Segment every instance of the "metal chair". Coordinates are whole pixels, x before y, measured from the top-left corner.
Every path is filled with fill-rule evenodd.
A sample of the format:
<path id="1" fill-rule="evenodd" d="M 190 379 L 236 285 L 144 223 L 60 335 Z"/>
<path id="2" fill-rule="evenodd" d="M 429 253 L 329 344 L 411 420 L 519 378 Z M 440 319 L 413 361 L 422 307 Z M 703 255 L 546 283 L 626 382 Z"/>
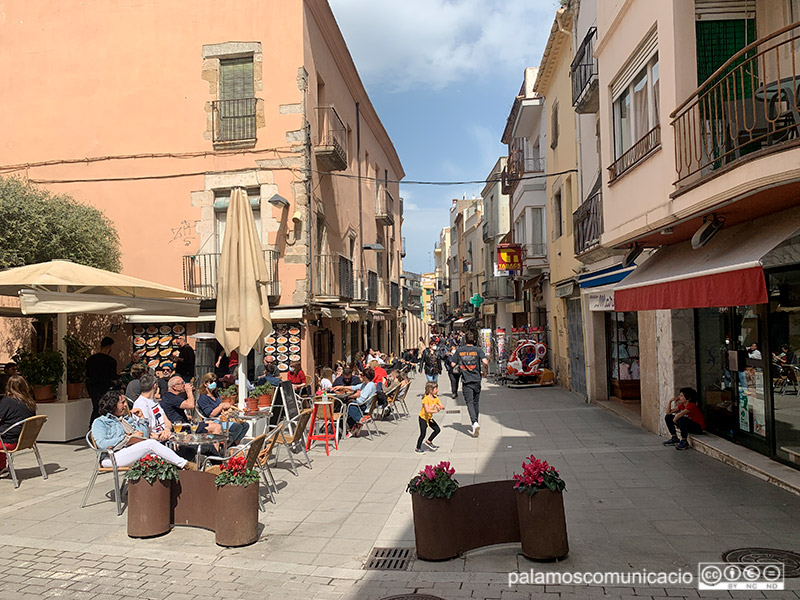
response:
<path id="1" fill-rule="evenodd" d="M 246 456 L 246 468 L 255 468 L 264 480 L 270 499 L 274 504 L 274 500 L 269 483 L 265 475 L 263 466 L 259 464 L 258 458 L 263 448 L 267 438 L 267 434 L 261 434 L 247 444 L 239 448 L 227 458 L 210 456 L 205 459 L 202 466 L 203 471 L 216 475 L 221 473 L 221 465 L 215 465 L 208 467 L 208 463 L 218 462 L 223 464 L 235 456 Z M 259 496 L 259 508 L 263 512 L 264 508 L 260 493 Z"/>
<path id="2" fill-rule="evenodd" d="M 47 419 L 46 415 L 37 415 L 23 420 L 13 424 L 0 433 L 0 451 L 4 452 L 7 458 L 7 466 L 16 490 L 20 484 L 17 478 L 14 466 L 14 456 L 19 452 L 25 450 L 33 450 L 43 477 L 46 481 L 48 477 L 40 456 L 36 442 L 42 428 Z M 15 449 L 9 449 L 3 441 L 1 436 L 16 427 L 21 427 L 21 429 Z"/>
<path id="3" fill-rule="evenodd" d="M 91 432 L 88 432 L 85 439 L 90 448 L 95 451 L 96 455 L 95 469 L 92 474 L 81 504 L 80 509 L 85 507 L 90 493 L 97 477 L 101 473 L 113 473 L 115 486 L 115 497 L 117 506 L 118 516 L 122 514 L 121 494 L 126 482 L 120 484 L 119 473 L 128 471 L 130 467 L 118 467 L 116 461 L 114 451 L 109 449 L 102 449 L 98 448 L 92 436 Z M 102 467 L 103 455 L 107 455 L 111 463 L 112 467 Z"/>
<path id="4" fill-rule="evenodd" d="M 264 446 L 258 456 L 257 460 L 257 464 L 266 469 L 267 474 L 268 474 L 276 493 L 279 491 L 268 464 L 270 457 L 274 457 L 276 466 L 277 466 L 277 455 L 272 452 L 279 441 L 283 443 L 280 438 L 285 430 L 285 421 L 281 421 L 267 436 Z M 289 455 L 292 471 L 295 476 L 298 476 L 291 453 L 292 452 L 287 449 Z"/>
<path id="5" fill-rule="evenodd" d="M 291 457 L 292 447 L 299 443 L 306 459 L 306 466 L 311 469 L 311 461 L 306 450 L 306 431 L 313 409 L 307 408 L 301 411 L 295 424 L 294 430 L 293 434 L 287 436 L 284 432 L 277 435 L 277 441 L 281 442 L 287 449 Z M 293 458 L 291 463 L 294 465 Z M 276 452 L 276 461 L 277 459 L 277 450 Z"/>

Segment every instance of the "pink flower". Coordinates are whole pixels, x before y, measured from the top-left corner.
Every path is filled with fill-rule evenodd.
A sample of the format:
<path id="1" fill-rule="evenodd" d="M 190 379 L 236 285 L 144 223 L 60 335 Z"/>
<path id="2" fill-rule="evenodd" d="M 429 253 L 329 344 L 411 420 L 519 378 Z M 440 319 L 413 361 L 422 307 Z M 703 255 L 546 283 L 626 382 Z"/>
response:
<path id="1" fill-rule="evenodd" d="M 430 465 L 429 465 L 425 467 L 424 471 L 424 475 L 427 479 L 431 480 L 435 480 L 436 474 L 434 468 Z"/>

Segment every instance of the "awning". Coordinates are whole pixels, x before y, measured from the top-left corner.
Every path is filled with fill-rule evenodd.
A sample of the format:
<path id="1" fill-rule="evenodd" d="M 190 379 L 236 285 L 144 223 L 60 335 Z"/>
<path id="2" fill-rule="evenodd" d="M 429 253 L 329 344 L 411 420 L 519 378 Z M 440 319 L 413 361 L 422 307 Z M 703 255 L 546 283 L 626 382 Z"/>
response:
<path id="1" fill-rule="evenodd" d="M 385 321 L 387 316 L 383 313 L 379 311 L 375 310 L 369 310 L 369 313 L 373 321 L 377 322 L 380 321 Z"/>
<path id="2" fill-rule="evenodd" d="M 468 322 L 474 319 L 472 318 L 474 317 L 464 317 L 458 319 L 454 321 L 453 326 L 456 327 L 462 327 Z"/>
<path id="3" fill-rule="evenodd" d="M 768 297 L 761 260 L 771 250 L 800 231 L 800 210 L 793 209 L 722 230 L 704 246 L 695 250 L 688 241 L 661 248 L 615 289 L 615 311 L 629 311 L 735 306 L 767 303 Z"/>
<path id="4" fill-rule="evenodd" d="M 620 264 L 590 272 L 584 273 L 578 276 L 578 281 L 580 288 L 589 288 L 603 286 L 616 283 L 624 279 L 636 269 L 636 265 L 626 267 Z"/>
<path id="5" fill-rule="evenodd" d="M 562 298 L 570 296 L 574 293 L 575 282 L 570 280 L 570 281 L 564 283 L 556 284 L 554 294 L 556 298 Z"/>
<path id="6" fill-rule="evenodd" d="M 21 310 L 25 315 L 62 313 L 67 314 L 83 313 L 100 314 L 126 314 L 130 315 L 143 314 L 179 315 L 183 318 L 196 318 L 199 314 L 199 300 L 193 299 L 142 298 L 138 297 L 125 297 L 105 295 L 66 293 L 24 289 L 19 292 Z"/>
<path id="7" fill-rule="evenodd" d="M 346 323 L 354 323 L 358 322 L 362 319 L 361 315 L 359 311 L 347 308 L 346 311 Z"/>
<path id="8" fill-rule="evenodd" d="M 299 322 L 303 320 L 303 308 L 271 308 L 270 313 L 272 321 L 288 321 Z"/>
<path id="9" fill-rule="evenodd" d="M 323 307 L 320 310 L 321 316 L 327 318 L 343 319 L 345 317 L 345 313 L 344 309 Z"/>

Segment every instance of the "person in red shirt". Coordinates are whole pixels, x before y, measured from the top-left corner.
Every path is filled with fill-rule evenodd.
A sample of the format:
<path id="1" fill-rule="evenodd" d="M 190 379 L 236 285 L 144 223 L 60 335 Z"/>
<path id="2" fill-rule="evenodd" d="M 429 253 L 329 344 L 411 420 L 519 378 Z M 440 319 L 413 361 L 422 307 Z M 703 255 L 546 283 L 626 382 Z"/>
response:
<path id="1" fill-rule="evenodd" d="M 292 362 L 290 365 L 289 371 L 286 378 L 292 383 L 296 393 L 302 395 L 306 392 L 311 393 L 307 391 L 307 387 L 306 375 L 302 370 L 299 362 Z"/>
<path id="2" fill-rule="evenodd" d="M 676 450 L 685 450 L 689 447 L 687 439 L 689 433 L 700 434 L 705 428 L 705 422 L 704 417 L 698 405 L 699 396 L 697 391 L 692 388 L 681 388 L 677 398 L 673 398 L 669 404 L 668 412 L 665 416 L 665 423 L 672 437 L 663 445 L 675 445 Z M 676 426 L 680 431 L 680 440 L 677 435 Z"/>

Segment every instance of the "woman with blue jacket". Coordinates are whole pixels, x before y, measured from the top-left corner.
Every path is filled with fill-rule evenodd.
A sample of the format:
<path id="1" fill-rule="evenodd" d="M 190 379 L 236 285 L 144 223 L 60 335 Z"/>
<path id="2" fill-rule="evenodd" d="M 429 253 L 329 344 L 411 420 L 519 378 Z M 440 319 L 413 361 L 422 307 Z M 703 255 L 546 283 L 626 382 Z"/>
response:
<path id="1" fill-rule="evenodd" d="M 99 401 L 99 416 L 92 424 L 91 432 L 97 448 L 113 450 L 117 467 L 127 467 L 149 454 L 156 455 L 180 468 L 195 469 L 195 464 L 187 461 L 159 442 L 149 437 L 147 421 L 143 419 L 140 409 L 134 409 L 130 416 L 124 415 L 128 399 L 116 391 L 112 390 L 105 393 Z M 101 465 L 107 468 L 112 466 L 111 460 L 107 457 L 102 460 Z"/>

